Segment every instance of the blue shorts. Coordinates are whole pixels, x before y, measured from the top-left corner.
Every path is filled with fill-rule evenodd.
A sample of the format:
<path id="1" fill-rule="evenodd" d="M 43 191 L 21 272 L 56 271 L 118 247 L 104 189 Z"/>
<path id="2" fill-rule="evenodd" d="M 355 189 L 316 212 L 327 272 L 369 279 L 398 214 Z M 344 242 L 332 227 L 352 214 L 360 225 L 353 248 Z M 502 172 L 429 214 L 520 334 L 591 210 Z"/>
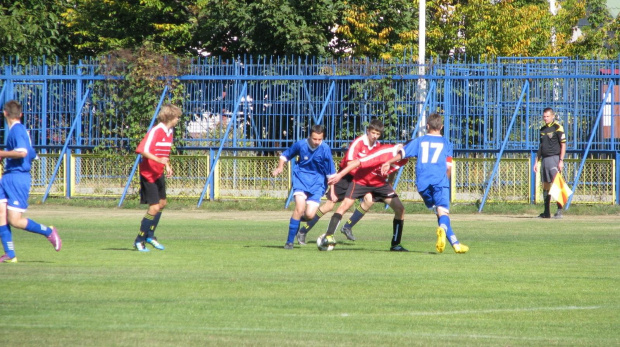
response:
<path id="1" fill-rule="evenodd" d="M 440 207 L 448 211 L 449 211 L 450 201 L 449 196 L 450 192 L 448 187 L 437 187 L 431 185 L 424 190 L 419 192 L 427 208 L 431 209 L 435 207 Z"/>
<path id="2" fill-rule="evenodd" d="M 30 174 L 22 173 L 6 173 L 0 180 L 0 202 L 7 202 L 7 209 L 13 210 L 19 212 L 25 212 L 28 207 L 28 202 L 31 185 L 31 178 Z"/>
<path id="3" fill-rule="evenodd" d="M 318 204 L 320 204 L 321 199 L 324 194 L 324 192 L 308 192 L 301 190 L 295 190 L 293 194 L 295 196 L 301 195 L 306 197 L 306 202 L 312 202 Z"/>

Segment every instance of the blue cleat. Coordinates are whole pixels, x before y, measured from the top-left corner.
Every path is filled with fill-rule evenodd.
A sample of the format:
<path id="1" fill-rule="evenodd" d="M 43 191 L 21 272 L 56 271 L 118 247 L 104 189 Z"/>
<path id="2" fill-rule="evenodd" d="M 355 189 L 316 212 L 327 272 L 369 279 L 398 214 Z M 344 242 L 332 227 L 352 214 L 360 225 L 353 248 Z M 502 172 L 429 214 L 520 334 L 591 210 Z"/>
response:
<path id="1" fill-rule="evenodd" d="M 134 245 L 134 247 L 137 251 L 142 252 L 149 252 L 149 249 L 147 249 L 144 242 L 135 242 Z"/>
<path id="2" fill-rule="evenodd" d="M 146 242 L 150 244 L 155 248 L 159 250 L 163 250 L 166 248 L 158 242 L 156 238 L 148 238 L 147 237 Z"/>

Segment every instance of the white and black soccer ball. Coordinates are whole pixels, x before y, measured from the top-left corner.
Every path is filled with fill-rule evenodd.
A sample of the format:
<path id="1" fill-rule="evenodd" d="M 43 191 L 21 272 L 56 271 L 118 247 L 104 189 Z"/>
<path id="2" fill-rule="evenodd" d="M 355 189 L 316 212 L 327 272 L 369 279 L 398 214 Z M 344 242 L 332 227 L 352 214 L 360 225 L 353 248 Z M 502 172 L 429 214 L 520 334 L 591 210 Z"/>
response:
<path id="1" fill-rule="evenodd" d="M 317 238 L 317 246 L 318 250 L 323 251 L 331 251 L 333 250 L 335 245 L 331 244 L 322 245 L 322 241 L 325 236 L 325 234 L 323 234 Z"/>

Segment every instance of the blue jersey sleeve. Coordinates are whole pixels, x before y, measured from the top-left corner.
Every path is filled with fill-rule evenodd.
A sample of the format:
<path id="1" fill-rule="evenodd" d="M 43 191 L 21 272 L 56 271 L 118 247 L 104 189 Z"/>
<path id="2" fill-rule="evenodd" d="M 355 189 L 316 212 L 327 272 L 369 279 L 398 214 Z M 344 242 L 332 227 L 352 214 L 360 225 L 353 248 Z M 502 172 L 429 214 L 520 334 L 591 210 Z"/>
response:
<path id="1" fill-rule="evenodd" d="M 299 154 L 301 150 L 301 146 L 305 140 L 300 140 L 295 143 L 281 154 L 281 158 L 286 158 L 287 161 L 289 161 Z"/>

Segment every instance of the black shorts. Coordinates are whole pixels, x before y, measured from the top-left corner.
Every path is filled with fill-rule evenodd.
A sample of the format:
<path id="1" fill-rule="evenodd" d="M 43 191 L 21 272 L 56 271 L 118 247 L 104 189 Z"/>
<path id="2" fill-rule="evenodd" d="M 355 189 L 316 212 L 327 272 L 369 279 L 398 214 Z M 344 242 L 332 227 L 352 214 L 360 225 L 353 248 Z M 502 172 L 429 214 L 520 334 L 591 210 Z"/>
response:
<path id="1" fill-rule="evenodd" d="M 552 183 L 555 177 L 558 172 L 559 159 L 559 155 L 553 155 L 555 156 L 550 156 L 542 158 L 540 169 L 541 181 L 547 183 Z"/>
<path id="2" fill-rule="evenodd" d="M 140 203 L 149 205 L 158 204 L 162 199 L 166 199 L 166 188 L 165 175 L 163 175 L 154 182 L 153 183 L 149 182 L 140 174 Z"/>
<path id="3" fill-rule="evenodd" d="M 347 192 L 349 186 L 352 181 L 353 177 L 354 176 L 348 174 L 348 175 L 344 176 L 339 182 L 334 185 L 335 194 L 338 200 L 336 201 L 340 202 L 343 201 Z M 325 195 L 328 200 L 330 199 L 330 192 L 331 188 L 330 187 Z"/>
<path id="4" fill-rule="evenodd" d="M 349 185 L 349 187 L 345 197 L 355 200 L 364 197 L 367 193 L 371 193 L 373 198 L 373 202 L 385 201 L 385 199 L 392 198 L 397 198 L 398 196 L 390 184 L 386 184 L 382 186 L 377 187 L 366 186 L 353 182 Z"/>

